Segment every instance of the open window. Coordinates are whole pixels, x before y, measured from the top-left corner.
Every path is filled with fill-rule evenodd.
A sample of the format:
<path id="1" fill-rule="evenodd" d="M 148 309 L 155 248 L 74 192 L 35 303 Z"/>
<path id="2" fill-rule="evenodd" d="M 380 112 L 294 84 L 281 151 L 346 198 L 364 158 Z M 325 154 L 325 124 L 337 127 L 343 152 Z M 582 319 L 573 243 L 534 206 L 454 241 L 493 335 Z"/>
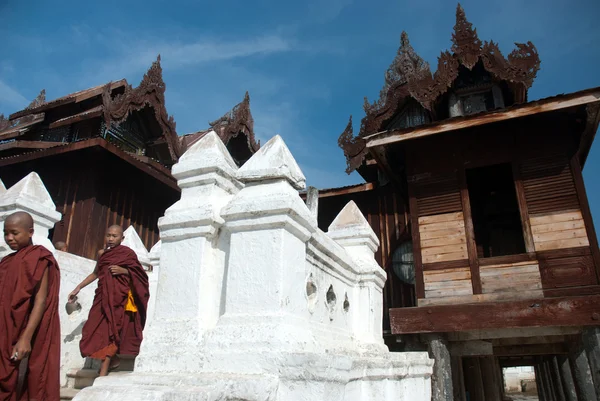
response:
<path id="1" fill-rule="evenodd" d="M 507 163 L 466 170 L 468 189 L 470 200 L 476 245 L 479 258 L 492 257 L 524 253 L 526 249 L 511 165 Z"/>

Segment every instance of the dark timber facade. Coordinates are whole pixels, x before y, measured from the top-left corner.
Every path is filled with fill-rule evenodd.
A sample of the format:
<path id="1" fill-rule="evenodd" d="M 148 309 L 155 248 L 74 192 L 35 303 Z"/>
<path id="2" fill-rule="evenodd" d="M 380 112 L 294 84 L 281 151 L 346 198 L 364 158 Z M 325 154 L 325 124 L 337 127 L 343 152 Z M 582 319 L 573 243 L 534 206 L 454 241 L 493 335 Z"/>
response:
<path id="1" fill-rule="evenodd" d="M 382 242 L 377 258 L 389 275 L 384 294 L 386 340 L 391 350 L 428 350 L 434 359 L 433 400 L 503 400 L 502 367 L 534 365 L 540 400 L 596 400 L 600 395 L 600 252 L 581 173 L 600 121 L 600 87 L 531 102 L 526 97 L 541 63 L 533 43 L 521 44 L 505 59 L 495 42 L 481 42 L 459 5 L 452 40 L 452 49 L 441 54 L 435 74 L 417 54 L 403 32 L 399 52 L 388 71 L 379 101 L 365 104 L 365 113 L 358 136 L 352 134 L 352 120 L 338 141 L 348 161 L 348 172 L 357 170 L 368 182 L 359 186 L 321 191 L 319 201 L 319 223 L 324 230 L 341 206 L 351 199 L 358 204 Z"/>

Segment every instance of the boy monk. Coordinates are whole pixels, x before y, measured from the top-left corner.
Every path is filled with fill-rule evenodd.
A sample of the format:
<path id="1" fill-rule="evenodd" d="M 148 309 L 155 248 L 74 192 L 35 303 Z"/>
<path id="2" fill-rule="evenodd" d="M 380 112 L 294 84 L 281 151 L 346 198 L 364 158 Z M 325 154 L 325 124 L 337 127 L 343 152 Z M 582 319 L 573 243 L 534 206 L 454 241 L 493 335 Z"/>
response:
<path id="1" fill-rule="evenodd" d="M 60 397 L 60 328 L 58 302 L 59 295 L 60 275 L 58 265 L 52 254 L 42 246 L 32 245 L 33 227 L 33 219 L 28 213 L 18 212 L 8 216 L 4 223 L 4 240 L 14 252 L 4 257 L 0 263 L 0 401 L 7 401 L 58 401 Z M 19 367 L 26 368 L 27 372 L 19 372 Z M 20 362 L 28 357 L 27 365 Z M 20 381 L 20 376 L 25 378 Z"/>
<path id="2" fill-rule="evenodd" d="M 146 310 L 149 297 L 148 278 L 133 250 L 121 244 L 123 237 L 123 228 L 117 225 L 113 225 L 106 230 L 106 248 L 98 253 L 99 257 L 94 271 L 75 288 L 69 296 L 69 302 L 74 302 L 79 291 L 97 279 L 98 285 L 88 319 L 83 328 L 80 349 L 82 356 L 102 360 L 99 376 L 106 376 L 109 371 L 118 367 L 119 363 L 117 354 L 138 355 L 142 339 L 142 332 L 146 319 Z"/>

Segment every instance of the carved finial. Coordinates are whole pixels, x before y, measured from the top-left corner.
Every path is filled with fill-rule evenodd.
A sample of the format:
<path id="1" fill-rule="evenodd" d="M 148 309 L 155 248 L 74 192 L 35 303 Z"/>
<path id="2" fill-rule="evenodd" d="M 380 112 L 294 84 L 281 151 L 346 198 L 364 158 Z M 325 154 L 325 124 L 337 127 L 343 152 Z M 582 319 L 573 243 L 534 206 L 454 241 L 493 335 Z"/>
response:
<path id="1" fill-rule="evenodd" d="M 347 126 L 338 139 L 338 145 L 343 151 L 346 157 L 347 165 L 346 172 L 349 174 L 358 168 L 362 163 L 367 153 L 367 150 L 365 140 L 359 136 L 355 137 L 353 133 L 353 123 L 352 116 L 350 116 Z"/>
<path id="2" fill-rule="evenodd" d="M 1 131 L 9 127 L 10 127 L 11 124 L 9 119 L 4 116 L 4 114 L 0 114 L 0 131 Z"/>
<path id="3" fill-rule="evenodd" d="M 145 74 L 138 88 L 143 88 L 147 90 L 152 87 L 159 89 L 162 95 L 164 92 L 166 87 L 162 76 L 161 57 L 160 53 Z"/>
<path id="4" fill-rule="evenodd" d="M 366 97 L 363 107 L 367 114 L 374 111 L 380 110 L 386 103 L 388 93 L 391 87 L 407 83 L 410 79 L 416 75 L 420 75 L 425 70 L 429 73 L 429 66 L 416 52 L 410 43 L 407 32 L 403 31 L 401 35 L 399 48 L 393 61 L 385 73 L 384 80 L 384 85 L 380 92 L 379 100 L 370 105 Z"/>
<path id="5" fill-rule="evenodd" d="M 36 98 L 29 104 L 28 109 L 32 109 L 38 107 L 43 104 L 46 103 L 46 93 L 45 89 L 42 89 Z"/>
<path id="6" fill-rule="evenodd" d="M 415 75 L 418 74 L 425 69 L 429 70 L 429 64 L 422 59 L 416 52 L 410 43 L 407 33 L 403 31 L 401 35 L 401 42 L 397 57 L 397 65 L 396 67 L 400 76 L 403 81 L 407 81 Z"/>
<path id="7" fill-rule="evenodd" d="M 466 17 L 465 12 L 459 2 L 456 12 L 456 22 L 452 36 L 452 51 L 456 54 L 463 65 L 469 69 L 472 69 L 477 62 L 481 51 L 482 42 L 478 37 L 476 31 Z"/>
<path id="8" fill-rule="evenodd" d="M 249 104 L 250 100 L 249 92 L 247 91 L 246 90 L 243 102 Z"/>

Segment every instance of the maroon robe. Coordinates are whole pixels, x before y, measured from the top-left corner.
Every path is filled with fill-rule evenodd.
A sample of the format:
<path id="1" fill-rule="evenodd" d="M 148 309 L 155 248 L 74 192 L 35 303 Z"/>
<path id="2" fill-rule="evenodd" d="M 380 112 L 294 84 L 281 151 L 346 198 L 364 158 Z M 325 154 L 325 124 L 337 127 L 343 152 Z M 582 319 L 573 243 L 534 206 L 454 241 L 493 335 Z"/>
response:
<path id="1" fill-rule="evenodd" d="M 44 401 L 58 401 L 60 396 L 60 326 L 58 305 L 60 280 L 60 274 L 57 262 L 49 251 L 42 246 L 28 246 L 3 258 L 0 265 L 0 401 L 23 401 L 27 400 Z M 28 361 L 28 369 L 20 398 L 17 393 L 19 363 L 10 361 L 12 350 L 26 327 L 33 306 L 37 286 L 40 282 L 46 269 L 48 272 L 48 284 L 45 311 L 32 339 L 32 349 Z"/>
<path id="2" fill-rule="evenodd" d="M 137 355 L 143 338 L 142 332 L 146 319 L 146 310 L 149 297 L 149 291 L 148 278 L 133 250 L 125 246 L 119 245 L 114 248 L 106 250 L 100 257 L 97 263 L 98 285 L 90 312 L 82 331 L 82 338 L 80 342 L 80 350 L 83 357 L 90 357 L 103 360 L 116 354 Z M 127 312 L 125 307 L 130 289 L 133 295 L 138 312 Z M 130 274 L 113 276 L 108 268 L 114 264 L 127 269 Z"/>

